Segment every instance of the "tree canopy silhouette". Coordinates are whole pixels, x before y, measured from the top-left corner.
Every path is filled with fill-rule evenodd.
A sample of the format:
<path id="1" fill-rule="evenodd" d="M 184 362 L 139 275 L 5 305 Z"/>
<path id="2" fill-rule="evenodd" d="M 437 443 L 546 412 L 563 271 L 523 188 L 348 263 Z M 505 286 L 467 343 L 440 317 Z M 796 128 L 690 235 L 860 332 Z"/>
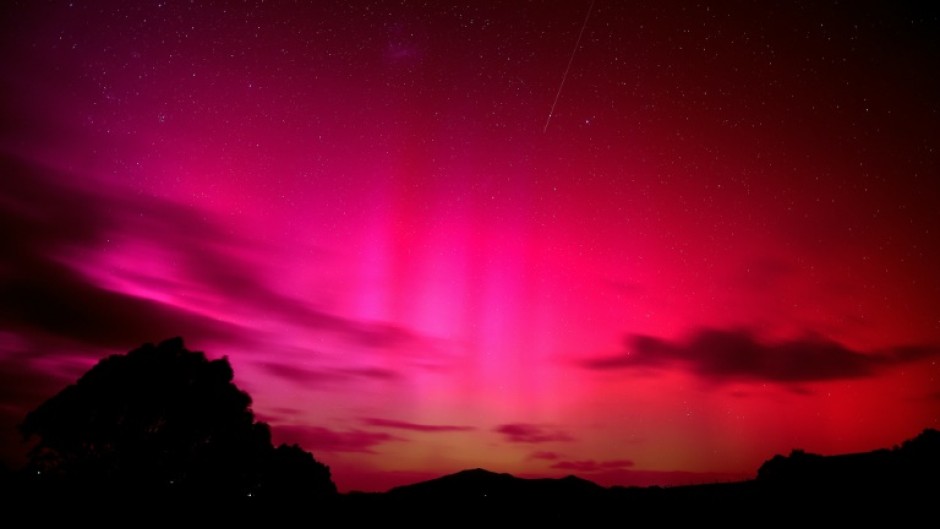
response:
<path id="1" fill-rule="evenodd" d="M 28 414 L 20 427 L 25 438 L 39 438 L 29 455 L 29 472 L 41 483 L 85 492 L 105 490 L 117 493 L 227 498 L 251 497 L 275 499 L 324 498 L 337 494 L 328 468 L 298 446 L 272 446 L 269 425 L 254 420 L 250 397 L 233 383 L 233 371 L 227 359 L 209 361 L 203 353 L 186 350 L 180 337 L 156 345 L 147 344 L 127 354 L 104 358 L 78 380 Z"/>

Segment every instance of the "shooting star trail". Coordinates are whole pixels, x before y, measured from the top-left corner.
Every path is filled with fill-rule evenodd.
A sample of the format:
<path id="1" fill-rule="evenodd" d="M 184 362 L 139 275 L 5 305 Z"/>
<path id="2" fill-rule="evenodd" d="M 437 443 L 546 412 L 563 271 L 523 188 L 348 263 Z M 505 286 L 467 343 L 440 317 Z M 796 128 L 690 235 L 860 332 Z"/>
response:
<path id="1" fill-rule="evenodd" d="M 549 125 L 563 88 L 564 84 L 573 62 L 574 57 L 578 48 L 587 24 L 594 6 L 595 0 L 592 0 L 587 11 L 584 21 L 582 25 L 574 47 L 571 54 L 549 113 L 544 127 L 543 128 L 543 134 L 546 132 Z"/>

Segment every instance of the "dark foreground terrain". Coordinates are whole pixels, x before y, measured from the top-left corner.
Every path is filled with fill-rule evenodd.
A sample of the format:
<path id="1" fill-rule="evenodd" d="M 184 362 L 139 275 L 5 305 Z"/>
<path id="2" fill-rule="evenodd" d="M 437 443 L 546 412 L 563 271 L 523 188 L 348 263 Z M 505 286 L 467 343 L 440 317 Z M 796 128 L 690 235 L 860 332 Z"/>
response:
<path id="1" fill-rule="evenodd" d="M 934 525 L 940 506 L 940 431 L 929 429 L 896 447 L 857 454 L 823 456 L 797 451 L 764 462 L 754 480 L 683 487 L 607 488 L 574 476 L 557 479 L 523 479 L 478 468 L 376 494 L 338 494 L 328 467 L 299 446 L 273 445 L 269 425 L 254 419 L 250 396 L 233 384 L 233 371 L 226 359 L 210 360 L 202 353 L 187 350 L 179 337 L 104 359 L 73 383 L 29 413 L 19 428 L 31 446 L 28 465 L 16 471 L 0 469 L 0 506 L 16 524 L 10 526 L 90 525 L 99 526 L 206 525 L 273 525 L 346 527 L 419 525 L 426 526 L 541 525 L 608 526 L 700 524 L 763 526 L 859 522 L 891 526 Z"/>
<path id="2" fill-rule="evenodd" d="M 554 518 L 602 522 L 608 521 L 613 525 L 628 525 L 631 520 L 657 521 L 662 523 L 704 520 L 766 525 L 781 521 L 813 521 L 817 515 L 834 521 L 885 519 L 893 523 L 915 522 L 922 514 L 935 520 L 940 511 L 940 431 L 927 430 L 896 448 L 865 453 L 831 456 L 822 456 L 795 451 L 788 456 L 776 456 L 762 465 L 755 479 L 743 482 L 660 488 L 605 488 L 574 476 L 557 479 L 523 479 L 479 469 L 465 471 L 422 483 L 396 488 L 384 494 L 346 496 L 350 505 L 367 512 L 385 512 L 420 517 L 427 509 L 449 511 L 470 518 L 498 521 L 501 514 L 549 521 Z"/>
<path id="3" fill-rule="evenodd" d="M 530 524 L 562 522 L 579 526 L 623 526 L 717 522 L 736 525 L 776 526 L 782 523 L 875 522 L 897 526 L 930 525 L 940 511 L 940 431 L 928 430 L 894 448 L 856 454 L 824 456 L 795 451 L 788 456 L 776 456 L 762 465 L 755 479 L 741 482 L 674 487 L 604 487 L 574 476 L 557 479 L 525 479 L 481 469 L 468 470 L 381 493 L 350 493 L 308 501 L 295 495 L 287 499 L 211 499 L 206 496 L 177 497 L 120 491 L 47 490 L 23 474 L 7 472 L 4 476 L 4 496 L 10 508 L 30 511 L 37 521 L 71 516 L 115 521 L 113 517 L 138 516 L 146 512 L 149 520 L 198 519 L 222 522 L 292 520 L 292 525 L 329 527 L 363 524 L 401 524 L 447 526 Z"/>

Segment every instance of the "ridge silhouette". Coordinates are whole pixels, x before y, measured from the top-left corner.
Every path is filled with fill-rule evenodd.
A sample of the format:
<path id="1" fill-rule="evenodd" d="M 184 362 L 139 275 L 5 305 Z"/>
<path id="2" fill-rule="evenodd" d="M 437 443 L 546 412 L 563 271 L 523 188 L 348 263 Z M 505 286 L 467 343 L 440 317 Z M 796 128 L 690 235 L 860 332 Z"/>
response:
<path id="1" fill-rule="evenodd" d="M 227 359 L 209 361 L 203 353 L 186 350 L 180 337 L 156 345 L 146 344 L 128 353 L 104 358 L 72 384 L 28 413 L 20 427 L 25 439 L 34 441 L 27 465 L 18 471 L 0 466 L 0 496 L 15 506 L 78 502 L 96 506 L 104 499 L 122 504 L 160 506 L 158 512 L 169 517 L 178 508 L 203 508 L 218 520 L 230 518 L 236 523 L 242 513 L 277 512 L 306 513 L 315 506 L 317 515 L 334 522 L 403 522 L 447 524 L 457 516 L 464 521 L 605 523 L 614 515 L 667 523 L 710 520 L 757 524 L 772 514 L 774 520 L 873 520 L 872 516 L 890 516 L 893 524 L 934 512 L 940 493 L 940 432 L 930 428 L 892 448 L 860 453 L 825 456 L 797 450 L 766 460 L 753 480 L 673 487 L 604 487 L 574 475 L 558 478 L 522 478 L 477 467 L 383 492 L 338 494 L 327 467 L 297 445 L 272 446 L 269 425 L 254 420 L 250 396 L 232 383 L 234 373 Z"/>
<path id="2" fill-rule="evenodd" d="M 507 473 L 497 473 L 484 469 L 479 468 L 466 470 L 415 484 L 396 487 L 387 492 L 388 496 L 401 498 L 416 497 L 431 497 L 441 500 L 452 498 L 477 498 L 489 501 L 501 501 L 509 498 L 515 501 L 529 497 L 543 499 L 558 496 L 588 496 L 600 492 L 604 488 L 592 482 L 572 475 L 561 478 L 519 478 Z"/>

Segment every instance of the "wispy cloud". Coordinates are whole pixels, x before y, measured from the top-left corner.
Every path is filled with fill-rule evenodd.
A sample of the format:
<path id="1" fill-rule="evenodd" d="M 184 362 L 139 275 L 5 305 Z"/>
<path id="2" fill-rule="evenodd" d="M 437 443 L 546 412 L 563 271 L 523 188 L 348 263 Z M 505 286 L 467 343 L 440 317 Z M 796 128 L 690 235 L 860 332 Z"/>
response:
<path id="1" fill-rule="evenodd" d="M 534 444 L 550 442 L 561 442 L 574 441 L 573 437 L 564 431 L 540 425 L 523 423 L 511 423 L 497 426 L 494 431 L 502 435 L 507 441 L 515 443 L 529 443 Z"/>
<path id="2" fill-rule="evenodd" d="M 630 468 L 634 466 L 634 462 L 630 460 L 622 459 L 620 460 L 599 461 L 591 460 L 560 461 L 551 465 L 552 468 L 582 473 L 591 473 L 610 470 Z"/>
<path id="3" fill-rule="evenodd" d="M 378 427 L 430 433 L 451 432 L 461 432 L 474 430 L 475 428 L 470 426 L 448 425 L 436 425 L 422 424 L 378 418 L 363 418 L 362 422 L 368 425 Z"/>
<path id="4" fill-rule="evenodd" d="M 258 365 L 265 371 L 274 376 L 305 387 L 320 385 L 350 382 L 358 380 L 369 380 L 390 381 L 400 378 L 400 374 L 392 370 L 376 367 L 337 367 L 314 369 L 304 367 L 283 362 L 265 362 Z"/>
<path id="5" fill-rule="evenodd" d="M 384 432 L 374 432 L 355 429 L 342 431 L 332 430 L 324 427 L 293 425 L 273 426 L 272 433 L 279 442 L 296 443 L 313 452 L 345 452 L 374 453 L 374 448 L 384 443 L 395 441 L 403 441 L 407 440 Z"/>
<path id="6" fill-rule="evenodd" d="M 349 318 L 302 299 L 283 294 L 270 286 L 272 258 L 279 251 L 226 229 L 203 212 L 166 199 L 105 186 L 44 167 L 7 158 L 0 159 L 0 168 L 7 177 L 0 179 L 0 232 L 4 233 L 5 255 L 0 261 L 4 273 L 0 280 L 0 315 L 8 329 L 28 334 L 44 333 L 98 346 L 129 348 L 150 341 L 181 335 L 190 340 L 206 339 L 243 343 L 257 341 L 256 314 L 310 332 L 328 333 L 355 348 L 390 350 L 421 343 L 424 338 L 404 327 L 388 323 Z"/>

